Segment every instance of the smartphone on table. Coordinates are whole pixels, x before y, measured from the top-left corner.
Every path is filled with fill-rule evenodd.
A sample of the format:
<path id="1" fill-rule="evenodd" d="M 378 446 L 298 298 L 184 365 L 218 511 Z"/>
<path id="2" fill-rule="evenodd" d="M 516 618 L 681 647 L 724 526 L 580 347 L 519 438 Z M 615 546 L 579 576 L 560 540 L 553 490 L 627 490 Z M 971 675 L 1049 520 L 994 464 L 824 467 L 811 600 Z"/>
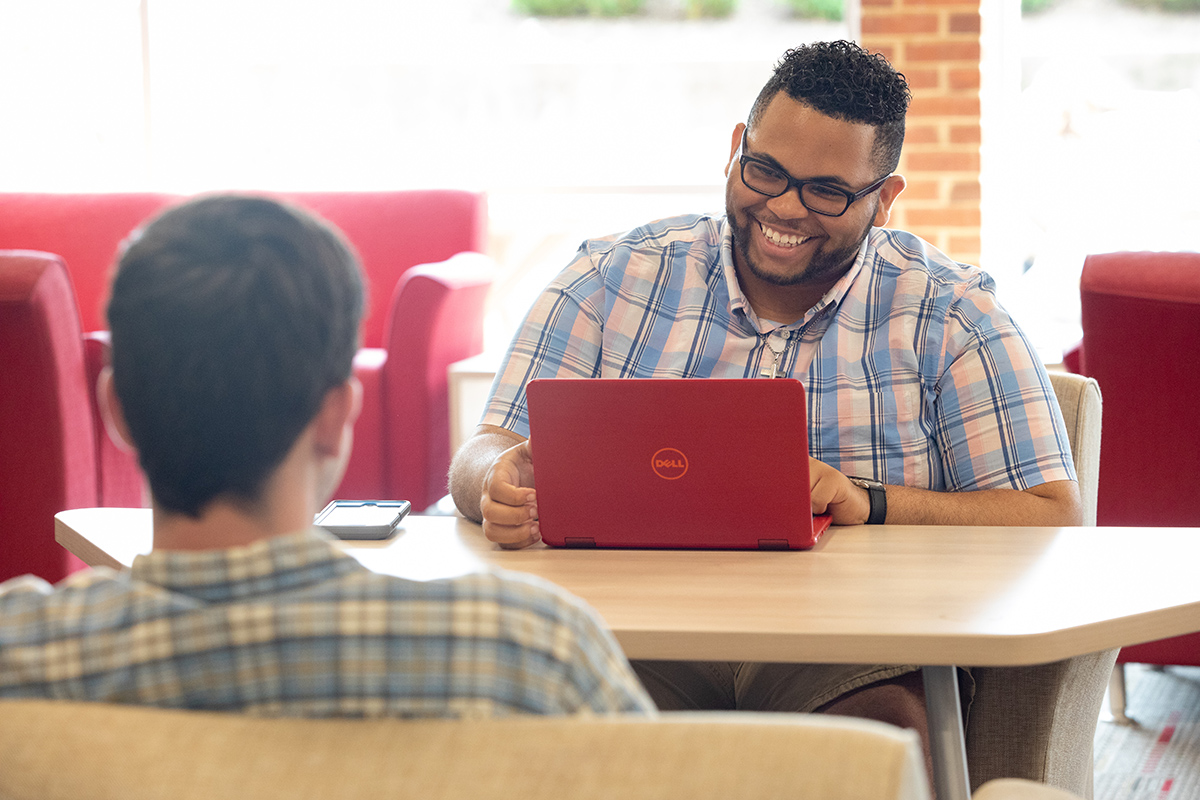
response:
<path id="1" fill-rule="evenodd" d="M 411 506 L 410 501 L 354 501 L 336 500 L 331 502 L 314 518 L 314 524 L 341 539 L 362 540 L 382 540 L 392 536 L 405 516 L 409 513 Z"/>

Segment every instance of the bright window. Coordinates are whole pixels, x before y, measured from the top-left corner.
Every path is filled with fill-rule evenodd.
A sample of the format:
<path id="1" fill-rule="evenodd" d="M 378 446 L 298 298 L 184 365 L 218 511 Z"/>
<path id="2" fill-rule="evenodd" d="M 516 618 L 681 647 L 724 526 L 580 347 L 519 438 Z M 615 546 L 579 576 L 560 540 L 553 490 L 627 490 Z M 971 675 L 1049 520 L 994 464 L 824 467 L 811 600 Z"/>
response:
<path id="1" fill-rule="evenodd" d="M 1019 79 L 1002 118 L 985 122 L 985 138 L 991 132 L 999 170 L 992 176 L 1003 197 L 983 213 L 1005 258 L 1020 270 L 1001 287 L 1002 299 L 1034 338 L 1046 361 L 1054 361 L 1079 338 L 1079 277 L 1086 254 L 1125 250 L 1200 250 L 1200 72 L 1200 12 L 1165 13 L 1128 0 L 1050 0 L 1044 10 L 1023 16 L 1015 49 Z"/>

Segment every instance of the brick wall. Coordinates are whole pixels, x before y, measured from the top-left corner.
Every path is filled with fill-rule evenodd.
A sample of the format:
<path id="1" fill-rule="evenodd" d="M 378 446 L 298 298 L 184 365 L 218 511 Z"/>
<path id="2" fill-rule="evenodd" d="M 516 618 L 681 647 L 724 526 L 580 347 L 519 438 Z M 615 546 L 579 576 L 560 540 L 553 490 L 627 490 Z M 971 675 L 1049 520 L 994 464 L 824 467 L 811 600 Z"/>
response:
<path id="1" fill-rule="evenodd" d="M 861 43 L 867 50 L 883 53 L 908 80 L 914 97 L 908 114 L 906 139 L 899 170 L 907 179 L 907 188 L 895 205 L 890 226 L 912 231 L 959 261 L 980 264 L 980 0 L 861 0 Z"/>

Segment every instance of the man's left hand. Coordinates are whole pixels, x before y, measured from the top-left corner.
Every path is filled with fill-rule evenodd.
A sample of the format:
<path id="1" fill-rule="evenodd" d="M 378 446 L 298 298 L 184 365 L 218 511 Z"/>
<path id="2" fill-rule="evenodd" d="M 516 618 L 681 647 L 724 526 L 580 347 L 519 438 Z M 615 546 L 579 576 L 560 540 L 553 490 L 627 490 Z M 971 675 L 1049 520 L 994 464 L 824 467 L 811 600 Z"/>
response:
<path id="1" fill-rule="evenodd" d="M 870 498 L 867 491 L 852 483 L 847 476 L 830 466 L 810 456 L 809 462 L 812 511 L 815 514 L 830 514 L 834 525 L 849 525 L 864 524 L 870 516 Z"/>

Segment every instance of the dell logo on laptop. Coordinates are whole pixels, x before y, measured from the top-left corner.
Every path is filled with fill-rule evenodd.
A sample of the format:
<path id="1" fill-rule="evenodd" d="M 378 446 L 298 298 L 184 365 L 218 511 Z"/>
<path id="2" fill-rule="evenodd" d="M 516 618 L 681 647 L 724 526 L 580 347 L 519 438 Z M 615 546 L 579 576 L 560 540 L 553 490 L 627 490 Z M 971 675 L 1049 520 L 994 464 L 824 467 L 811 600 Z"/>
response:
<path id="1" fill-rule="evenodd" d="M 688 461 L 686 456 L 680 451 L 674 448 L 663 448 L 654 453 L 651 459 L 651 465 L 654 472 L 660 477 L 667 480 L 675 480 L 682 477 L 688 471 Z"/>

